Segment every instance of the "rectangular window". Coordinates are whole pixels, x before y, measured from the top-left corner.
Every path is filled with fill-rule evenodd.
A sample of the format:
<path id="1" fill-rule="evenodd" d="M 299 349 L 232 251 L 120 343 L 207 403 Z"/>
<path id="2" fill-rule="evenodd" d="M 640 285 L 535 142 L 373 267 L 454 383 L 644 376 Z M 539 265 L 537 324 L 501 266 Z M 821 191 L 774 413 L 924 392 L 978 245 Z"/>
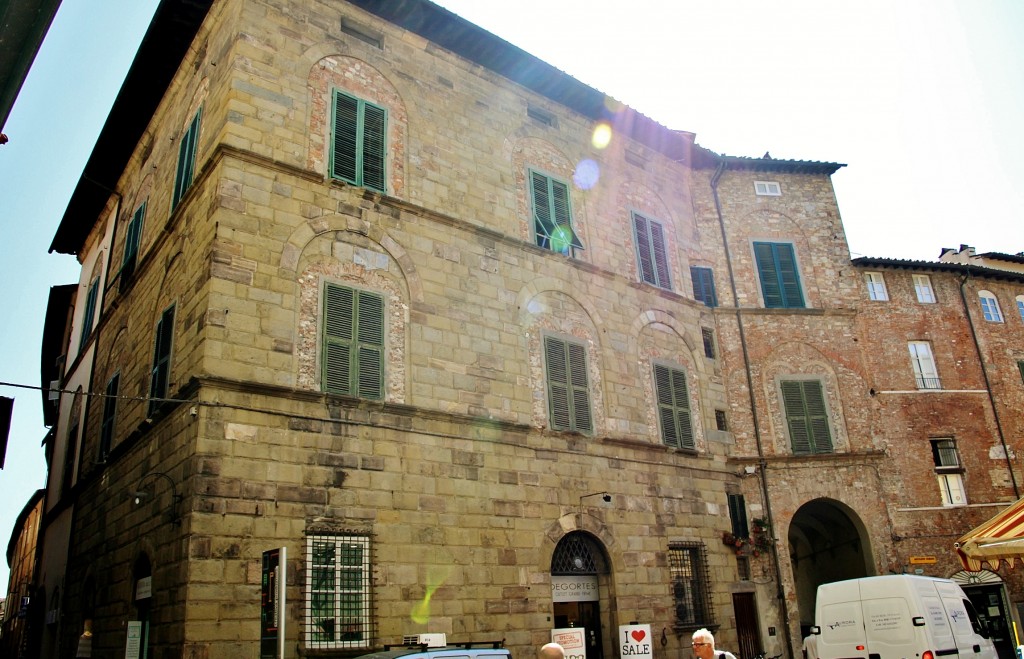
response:
<path id="1" fill-rule="evenodd" d="M 716 428 L 720 431 L 727 432 L 728 430 L 727 416 L 725 410 L 715 410 L 715 414 Z"/>
<path id="2" fill-rule="evenodd" d="M 333 284 L 327 284 L 324 293 L 324 316 L 322 379 L 324 390 L 328 392 L 379 400 L 383 398 L 384 378 L 384 346 L 385 328 L 384 299 L 381 295 Z"/>
<path id="3" fill-rule="evenodd" d="M 85 345 L 92 332 L 98 295 L 99 281 L 99 276 L 91 282 L 87 292 L 86 301 L 82 322 L 82 328 L 80 338 L 79 352 L 84 350 Z"/>
<path id="4" fill-rule="evenodd" d="M 694 300 L 701 301 L 708 307 L 712 308 L 718 306 L 713 277 L 713 272 L 711 268 L 696 266 L 691 266 L 690 270 L 694 293 Z"/>
<path id="5" fill-rule="evenodd" d="M 119 385 L 119 374 L 115 374 L 106 385 L 101 426 L 99 450 L 98 462 L 105 462 L 110 450 L 114 433 Z"/>
<path id="6" fill-rule="evenodd" d="M 882 273 L 873 272 L 869 272 L 864 274 L 869 297 L 872 301 L 888 301 L 888 296 Z"/>
<path id="7" fill-rule="evenodd" d="M 710 581 L 704 545 L 698 542 L 674 542 L 669 544 L 668 559 L 672 584 L 673 602 L 675 607 L 674 626 L 691 629 L 698 627 L 713 627 L 715 621 L 709 595 Z"/>
<path id="8" fill-rule="evenodd" d="M 150 416 L 160 410 L 168 393 L 173 337 L 175 307 L 172 305 L 164 311 L 157 325 L 155 335 L 153 365 L 151 372 L 151 382 L 149 412 Z"/>
<path id="9" fill-rule="evenodd" d="M 535 171 L 529 170 L 534 219 L 534 229 L 536 244 L 543 248 L 570 256 L 574 255 L 574 250 L 584 248 L 572 228 L 571 208 L 569 188 L 566 183 Z"/>
<path id="10" fill-rule="evenodd" d="M 958 456 L 955 440 L 949 438 L 931 439 L 932 455 L 940 491 L 943 506 L 966 505 L 966 497 L 962 479 L 963 469 Z"/>
<path id="11" fill-rule="evenodd" d="M 1024 382 L 1024 361 L 1018 361 L 1017 364 L 1019 370 L 1021 375 L 1022 381 L 1023 384 Z"/>
<path id="12" fill-rule="evenodd" d="M 748 538 L 750 534 L 745 505 L 745 500 L 743 494 L 728 494 L 729 511 L 732 528 L 732 535 L 738 538 Z"/>
<path id="13" fill-rule="evenodd" d="M 814 380 L 781 381 L 781 389 L 785 412 L 792 448 L 794 454 L 808 454 L 829 453 L 833 451 L 827 411 L 821 382 Z"/>
<path id="14" fill-rule="evenodd" d="M 930 349 L 930 342 L 913 341 L 908 343 L 909 350 L 916 382 L 918 389 L 941 389 L 941 383 L 937 373 L 935 362 Z"/>
<path id="15" fill-rule="evenodd" d="M 66 442 L 60 495 L 62 498 L 70 494 L 70 490 L 74 483 L 74 468 L 78 449 L 80 441 L 80 424 L 76 415 L 68 432 Z"/>
<path id="16" fill-rule="evenodd" d="M 929 276 L 925 275 L 913 275 L 912 277 L 917 299 L 920 303 L 935 303 L 936 300 Z"/>
<path id="17" fill-rule="evenodd" d="M 369 648 L 374 641 L 371 599 L 371 573 L 370 538 L 364 535 L 348 534 L 329 535 L 328 534 L 307 535 L 305 556 L 307 579 L 305 596 L 304 635 L 307 648 Z"/>
<path id="18" fill-rule="evenodd" d="M 141 239 L 142 230 L 146 207 L 145 201 L 135 212 L 127 227 L 121 268 L 119 275 L 119 291 L 124 292 L 133 278 L 136 266 Z"/>
<path id="19" fill-rule="evenodd" d="M 588 379 L 586 361 L 586 351 L 584 345 L 545 335 L 544 339 L 550 422 L 552 429 L 590 433 L 593 429 L 589 398 Z"/>
<path id="20" fill-rule="evenodd" d="M 201 115 L 201 108 L 195 114 L 188 128 L 182 136 L 179 145 L 179 152 L 171 207 L 172 212 L 191 186 L 193 182 Z"/>
<path id="21" fill-rule="evenodd" d="M 633 211 L 632 215 L 640 274 L 642 281 L 662 288 L 671 291 L 670 272 L 666 245 L 662 224 Z"/>
<path id="22" fill-rule="evenodd" d="M 1018 295 L 1015 300 L 1018 313 L 1022 321 L 1024 321 L 1024 295 Z"/>
<path id="23" fill-rule="evenodd" d="M 351 184 L 384 193 L 386 189 L 386 136 L 387 114 L 386 109 L 341 92 L 334 90 L 333 108 L 330 176 Z"/>
<path id="24" fill-rule="evenodd" d="M 788 243 L 753 242 L 753 246 L 759 275 L 765 308 L 801 308 L 805 307 L 793 245 Z"/>
<path id="25" fill-rule="evenodd" d="M 781 196 L 781 187 L 778 182 L 760 181 L 755 181 L 754 184 L 756 196 Z"/>
<path id="26" fill-rule="evenodd" d="M 715 359 L 716 355 L 713 330 L 709 328 L 701 328 L 702 337 L 705 355 L 708 359 Z"/>
<path id="27" fill-rule="evenodd" d="M 685 372 L 680 369 L 672 368 L 658 364 L 654 364 L 654 377 L 659 417 L 663 442 L 668 446 L 678 448 L 695 449 L 695 442 L 693 432 L 689 398 Z"/>

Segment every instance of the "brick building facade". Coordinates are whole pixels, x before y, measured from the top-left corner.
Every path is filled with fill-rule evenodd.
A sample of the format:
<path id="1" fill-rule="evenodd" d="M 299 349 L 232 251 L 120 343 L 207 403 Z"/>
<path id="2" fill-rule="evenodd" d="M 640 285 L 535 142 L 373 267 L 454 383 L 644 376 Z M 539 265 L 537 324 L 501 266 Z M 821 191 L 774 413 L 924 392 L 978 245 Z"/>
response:
<path id="1" fill-rule="evenodd" d="M 352 655 L 423 632 L 445 632 L 452 641 L 504 639 L 517 655 L 529 656 L 558 627 L 585 626 L 592 658 L 615 656 L 618 624 L 650 622 L 657 656 L 687 655 L 691 631 L 705 625 L 746 658 L 759 651 L 796 656 L 819 582 L 915 568 L 911 557 L 932 556 L 926 574 L 955 574 L 952 540 L 1019 495 L 1015 442 L 1020 436 L 1022 325 L 1010 302 L 1024 291 L 1024 275 L 952 264 L 850 259 L 830 178 L 839 163 L 723 157 L 694 143 L 694 134 L 667 129 L 428 2 L 163 1 L 51 247 L 78 256 L 84 267 L 65 342 L 59 419 L 53 434 L 40 586 L 49 597 L 44 656 L 70 656 L 87 619 L 92 622 L 94 656 L 118 656 L 132 633 L 153 657 L 254 656 L 259 645 L 263 551 L 286 547 L 288 655 Z M 983 324 L 976 285 L 1002 299 L 1004 322 Z M 929 275 L 937 302 L 926 307 L 910 300 L 912 273 Z M 866 282 L 878 271 L 890 288 L 887 304 L 869 298 Z M 999 583 L 1007 618 L 1022 589 Z M 928 362 L 910 346 L 932 345 L 935 368 L 914 374 Z"/>

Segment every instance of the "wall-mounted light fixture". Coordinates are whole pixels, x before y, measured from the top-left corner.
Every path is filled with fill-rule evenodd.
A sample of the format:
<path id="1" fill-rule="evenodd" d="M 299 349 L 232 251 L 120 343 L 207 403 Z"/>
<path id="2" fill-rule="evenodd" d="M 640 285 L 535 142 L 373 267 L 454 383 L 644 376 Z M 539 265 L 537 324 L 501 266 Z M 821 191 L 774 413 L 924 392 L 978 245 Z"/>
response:
<path id="1" fill-rule="evenodd" d="M 601 496 L 602 500 L 605 504 L 612 502 L 612 497 L 609 493 L 605 491 L 606 492 L 598 492 L 584 495 L 579 497 L 579 505 L 581 512 L 583 505 L 583 500 L 590 497 Z"/>
<path id="2" fill-rule="evenodd" d="M 151 497 L 155 496 L 155 492 L 144 489 L 145 484 L 150 481 L 161 478 L 167 481 L 170 487 L 172 494 L 172 501 L 170 509 L 171 517 L 175 524 L 180 524 L 180 520 L 177 512 L 178 504 L 183 500 L 183 495 L 178 494 L 176 490 L 176 485 L 172 479 L 164 472 L 149 472 L 141 478 L 135 491 L 131 493 L 133 499 L 134 505 L 138 506 Z"/>

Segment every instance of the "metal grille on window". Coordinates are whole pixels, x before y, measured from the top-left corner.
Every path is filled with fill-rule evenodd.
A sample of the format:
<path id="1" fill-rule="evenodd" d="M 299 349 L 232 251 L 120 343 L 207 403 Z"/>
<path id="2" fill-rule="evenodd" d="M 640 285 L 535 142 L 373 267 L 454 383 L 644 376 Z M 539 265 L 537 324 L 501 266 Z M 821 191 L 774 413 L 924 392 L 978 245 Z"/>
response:
<path id="1" fill-rule="evenodd" d="M 341 533 L 337 534 L 311 534 L 306 537 L 306 592 L 304 618 L 306 648 L 365 648 L 373 645 L 375 618 L 372 606 L 370 574 L 371 565 L 370 540 L 366 535 Z"/>
<path id="2" fill-rule="evenodd" d="M 560 541 L 552 558 L 551 567 L 551 575 L 608 574 L 608 569 L 602 551 L 586 534 L 575 532 L 569 534 Z"/>
<path id="3" fill-rule="evenodd" d="M 670 544 L 668 554 L 670 573 L 672 581 L 671 585 L 675 607 L 675 626 L 681 628 L 695 628 L 699 626 L 710 626 L 714 624 L 714 618 L 709 600 L 709 573 L 703 543 L 697 542 L 679 542 Z"/>

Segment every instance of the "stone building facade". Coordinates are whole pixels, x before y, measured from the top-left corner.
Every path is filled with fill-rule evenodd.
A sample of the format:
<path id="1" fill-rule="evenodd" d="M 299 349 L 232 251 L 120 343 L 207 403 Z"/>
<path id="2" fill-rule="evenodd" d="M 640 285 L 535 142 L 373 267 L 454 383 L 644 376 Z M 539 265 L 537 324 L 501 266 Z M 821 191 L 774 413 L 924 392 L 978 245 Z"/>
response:
<path id="1" fill-rule="evenodd" d="M 928 574 L 954 573 L 951 541 L 1019 494 L 1016 457 L 1021 394 L 1004 364 L 983 371 L 963 332 L 979 310 L 952 297 L 958 265 L 851 262 L 830 177 L 842 164 L 725 157 L 694 143 L 694 134 L 667 129 L 428 2 L 163 1 L 55 238 L 53 250 L 77 255 L 84 267 L 66 344 L 59 421 L 54 429 L 41 576 L 53 610 L 45 656 L 69 656 L 87 620 L 92 621 L 94 656 L 113 656 L 135 641 L 155 657 L 255 656 L 260 645 L 264 550 L 285 548 L 287 655 L 353 655 L 424 632 L 443 632 L 453 641 L 499 640 L 526 657 L 558 627 L 585 627 L 590 658 L 615 656 L 619 624 L 651 623 L 656 656 L 687 655 L 691 631 L 705 625 L 746 658 L 758 652 L 796 656 L 819 582 L 906 569 L 912 556 L 936 555 Z M 936 473 L 923 467 L 934 439 L 954 438 L 968 503 L 938 499 Z M 1020 320 L 1007 315 L 1003 328 L 984 327 L 980 360 L 1023 359 Z M 933 341 L 944 390 L 918 392 L 905 341 Z M 931 273 L 939 304 L 922 310 L 904 300 L 911 268 Z M 883 307 L 866 295 L 865 274 L 878 268 L 891 283 L 893 299 Z M 1021 275 L 1005 274 L 985 284 L 1008 302 L 1024 288 Z M 1009 585 L 1006 610 L 1021 588 Z"/>

